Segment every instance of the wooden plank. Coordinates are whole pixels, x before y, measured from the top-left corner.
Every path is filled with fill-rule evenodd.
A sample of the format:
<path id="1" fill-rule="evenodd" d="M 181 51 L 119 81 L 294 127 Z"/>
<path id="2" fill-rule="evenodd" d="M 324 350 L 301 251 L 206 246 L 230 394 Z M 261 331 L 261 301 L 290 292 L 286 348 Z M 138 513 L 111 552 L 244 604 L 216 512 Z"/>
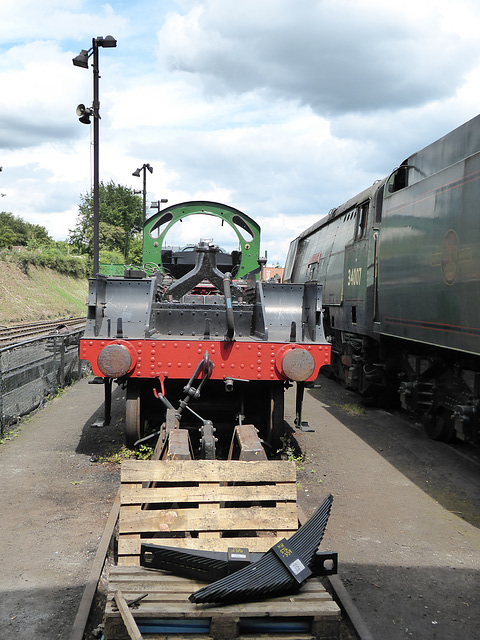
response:
<path id="1" fill-rule="evenodd" d="M 82 597 L 69 638 L 69 640 L 82 640 L 90 611 L 104 565 L 105 561 L 117 521 L 120 507 L 119 491 L 117 493 L 96 553 L 95 559 L 89 574 Z"/>
<path id="2" fill-rule="evenodd" d="M 188 431 L 184 429 L 177 428 L 169 430 L 167 446 L 167 451 L 164 457 L 165 460 L 191 460 L 190 447 L 190 443 Z"/>
<path id="3" fill-rule="evenodd" d="M 197 509 L 178 509 L 143 511 L 139 508 L 137 513 L 120 511 L 119 528 L 119 533 L 146 533 L 156 531 L 168 531 L 172 532 L 187 531 L 195 531 L 262 530 L 279 529 L 284 530 L 295 529 L 297 525 L 296 505 L 288 503 L 274 508 L 257 507 L 212 509 L 202 512 Z"/>
<path id="4" fill-rule="evenodd" d="M 216 510 L 220 509 L 220 504 L 217 500 L 215 503 L 208 504 L 204 503 L 200 503 L 198 507 L 198 515 L 202 522 L 206 522 L 211 519 Z M 212 529 L 195 528 L 198 532 L 198 536 L 200 539 L 207 538 L 220 538 L 222 528 L 216 526 Z M 208 492 L 218 489 L 220 485 L 217 483 L 206 483 L 201 486 Z M 213 519 L 218 522 L 217 518 Z"/>
<path id="5" fill-rule="evenodd" d="M 222 607 L 216 607 L 212 605 L 203 605 L 204 608 L 193 609 L 202 605 L 193 605 L 189 603 L 188 596 L 195 591 L 193 589 L 184 594 L 184 600 L 171 602 L 163 600 L 150 606 L 144 601 L 139 611 L 134 613 L 136 620 L 157 617 L 182 617 L 186 619 L 194 619 L 218 616 L 238 615 L 262 618 L 268 613 L 269 617 L 275 616 L 280 618 L 301 617 L 312 616 L 321 613 L 326 617 L 339 615 L 339 606 L 330 598 L 326 598 L 322 602 L 318 597 L 313 600 L 288 596 L 284 596 L 276 602 L 272 602 L 272 600 L 238 604 L 226 605 Z M 107 601 L 106 614 L 114 613 Z"/>
<path id="6" fill-rule="evenodd" d="M 230 547 L 237 546 L 247 548 L 252 552 L 266 552 L 275 544 L 286 536 L 281 537 L 274 535 L 262 537 L 239 537 L 229 538 L 225 537 L 217 538 L 160 538 L 156 537 L 148 538 L 128 538 L 123 536 L 118 539 L 118 556 L 139 556 L 140 552 L 141 543 L 157 544 L 162 545 L 187 549 L 191 549 L 211 551 L 221 551 L 226 552 Z M 295 532 L 291 530 L 288 537 Z M 138 557 L 135 562 L 138 564 Z"/>
<path id="7" fill-rule="evenodd" d="M 296 501 L 297 495 L 296 485 L 292 483 L 283 483 L 278 485 L 231 486 L 210 485 L 207 490 L 204 483 L 197 487 L 168 487 L 136 488 L 132 485 L 122 484 L 121 497 L 122 505 L 131 504 L 154 503 L 198 503 L 261 501 Z"/>
<path id="8" fill-rule="evenodd" d="M 238 615 L 253 617 L 264 617 L 267 612 L 269 616 L 286 617 L 298 617 L 316 614 L 339 615 L 339 608 L 321 583 L 318 578 L 309 579 L 298 593 L 257 601 L 223 605 L 191 603 L 188 599 L 189 595 L 204 585 L 200 582 L 159 572 L 151 571 L 137 567 L 133 573 L 127 574 L 124 568 L 120 574 L 113 572 L 109 581 L 109 594 L 107 598 L 106 614 L 114 613 L 112 595 L 120 589 L 124 596 L 133 599 L 140 594 L 149 593 L 142 601 L 138 609 L 134 612 L 135 618 L 148 618 L 161 612 L 162 616 L 169 617 L 180 614 L 186 618 L 200 618 L 204 617 Z"/>
<path id="9" fill-rule="evenodd" d="M 289 537 L 298 527 L 296 507 L 296 473 L 294 464 L 287 461 L 256 461 L 252 462 L 232 461 L 142 461 L 130 460 L 122 463 L 121 507 L 120 511 L 118 545 L 120 565 L 138 564 L 141 541 L 150 540 L 157 543 L 195 549 L 226 550 L 233 545 L 247 546 L 251 551 L 266 551 L 283 537 Z M 228 531 L 239 532 L 241 536 L 229 539 L 223 537 Z"/>
<path id="10" fill-rule="evenodd" d="M 130 611 L 121 591 L 117 590 L 114 595 L 114 598 L 124 623 L 126 628 L 129 635 L 132 640 L 143 640 L 143 637 L 140 632 L 131 611 Z"/>
<path id="11" fill-rule="evenodd" d="M 294 461 L 255 461 L 251 462 L 237 461 L 180 460 L 172 461 L 150 460 L 125 460 L 121 464 L 122 483 L 135 482 L 167 482 L 171 483 L 190 482 L 240 482 L 245 481 L 254 483 L 265 482 L 296 482 L 296 470 Z"/>
<path id="12" fill-rule="evenodd" d="M 261 601 L 226 605 L 195 605 L 188 600 L 188 596 L 203 585 L 197 581 L 170 575 L 160 571 L 150 571 L 140 567 L 125 568 L 113 567 L 111 574 L 105 616 L 105 639 L 110 640 L 122 637 L 113 633 L 120 614 L 113 610 L 112 593 L 121 590 L 125 597 L 133 599 L 140 594 L 148 594 L 138 609 L 132 612 L 137 625 L 161 619 L 184 620 L 207 620 L 210 625 L 210 636 L 219 639 L 224 637 L 221 627 L 223 622 L 235 628 L 237 621 L 239 631 L 242 627 L 242 620 L 255 618 L 286 619 L 305 620 L 311 627 L 310 638 L 324 639 L 338 638 L 340 615 L 340 610 L 318 578 L 309 579 L 297 593 Z M 289 634 L 284 632 L 283 635 L 272 635 L 277 640 L 282 637 L 286 640 L 298 640 L 303 636 L 295 633 Z M 242 637 L 240 631 L 231 637 L 236 639 Z"/>

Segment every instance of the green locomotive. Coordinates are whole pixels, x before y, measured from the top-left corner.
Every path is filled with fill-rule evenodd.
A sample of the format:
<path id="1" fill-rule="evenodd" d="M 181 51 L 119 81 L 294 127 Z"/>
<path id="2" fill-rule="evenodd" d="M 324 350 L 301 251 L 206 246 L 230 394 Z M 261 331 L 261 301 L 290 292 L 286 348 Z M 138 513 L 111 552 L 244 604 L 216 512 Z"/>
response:
<path id="1" fill-rule="evenodd" d="M 386 178 L 377 182 L 321 219 L 291 242 L 284 275 L 287 282 L 316 281 L 323 286 L 324 322 L 325 332 L 332 345 L 331 372 L 348 386 L 367 396 L 398 397 L 403 407 L 421 416 L 429 437 L 450 442 L 454 438 L 479 443 L 480 374 L 480 115 L 410 157 Z"/>

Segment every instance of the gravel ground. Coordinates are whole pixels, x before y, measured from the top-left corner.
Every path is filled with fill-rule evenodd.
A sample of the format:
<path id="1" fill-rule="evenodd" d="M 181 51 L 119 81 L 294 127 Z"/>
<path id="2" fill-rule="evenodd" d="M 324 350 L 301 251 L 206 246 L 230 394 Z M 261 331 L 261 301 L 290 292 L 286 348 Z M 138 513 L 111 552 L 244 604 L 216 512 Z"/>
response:
<path id="1" fill-rule="evenodd" d="M 100 429 L 92 427 L 103 399 L 103 386 L 88 385 L 85 378 L 69 388 L 21 424 L 14 438 L 0 446 L 0 564 L 1 570 L 0 593 L 0 640 L 37 640 L 68 639 L 95 554 L 119 484 L 119 471 L 116 467 L 90 462 L 91 454 L 102 455 L 117 445 L 123 439 L 114 419 L 111 427 Z M 113 403 L 115 411 L 120 402 L 117 395 Z"/>
<path id="2" fill-rule="evenodd" d="M 299 501 L 311 512 L 323 496 L 333 493 L 334 502 L 322 548 L 339 551 L 339 574 L 375 639 L 480 640 L 480 497 L 478 451 L 464 444 L 450 446 L 430 440 L 418 426 L 401 417 L 361 405 L 357 396 L 331 381 L 321 380 L 321 388 L 307 391 L 304 416 L 315 429 L 315 433 L 297 432 L 296 439 L 305 456 L 305 462 L 299 473 Z M 293 393 L 289 392 L 288 408 L 291 417 L 294 409 Z M 470 459 L 470 455 L 477 456 L 477 461 Z"/>
<path id="3" fill-rule="evenodd" d="M 480 526 L 479 466 L 464 456 L 472 451 L 464 445 L 452 447 L 429 441 L 415 425 L 383 411 L 360 407 L 357 397 L 325 379 L 320 389 L 307 390 L 304 416 L 316 432 L 296 432 L 295 437 L 305 456 L 305 462 L 299 465 L 299 501 L 310 514 L 329 492 L 334 495 L 334 504 L 322 548 L 339 551 L 340 576 L 376 640 L 412 638 L 424 640 L 479 640 L 479 606 Z M 106 428 L 91 427 L 100 413 L 104 389 L 82 380 L 50 402 L 22 425 L 16 437 L 0 446 L 0 567 L 0 639 L 39 640 L 68 639 L 90 568 L 119 484 L 119 468 L 91 461 L 120 446 L 123 439 L 123 402 L 118 389 L 114 391 L 112 425 Z M 292 390 L 287 394 L 287 418 L 293 418 L 294 395 Z"/>

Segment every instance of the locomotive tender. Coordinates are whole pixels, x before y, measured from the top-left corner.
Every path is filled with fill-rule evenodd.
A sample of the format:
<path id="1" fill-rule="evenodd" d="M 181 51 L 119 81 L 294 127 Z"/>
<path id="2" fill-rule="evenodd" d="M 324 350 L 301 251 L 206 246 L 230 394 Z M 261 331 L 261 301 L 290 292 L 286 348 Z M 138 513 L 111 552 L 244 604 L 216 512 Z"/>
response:
<path id="1" fill-rule="evenodd" d="M 330 373 L 350 388 L 368 396 L 382 398 L 397 396 L 404 408 L 421 416 L 428 436 L 449 442 L 455 437 L 467 441 L 479 443 L 480 372 L 480 115 L 408 158 L 389 175 L 335 209 L 297 237 L 290 245 L 285 271 L 285 282 L 317 282 L 323 286 L 324 322 L 325 333 L 332 346 Z"/>
<path id="2" fill-rule="evenodd" d="M 232 207 L 210 202 L 188 202 L 168 207 L 149 218 L 144 224 L 144 262 L 141 269 L 126 269 L 122 277 L 109 277 L 100 274 L 90 280 L 87 323 L 81 346 L 81 358 L 90 362 L 94 375 L 104 379 L 107 405 L 113 379 L 126 387 L 126 441 L 131 446 L 158 428 L 159 457 L 198 457 L 208 459 L 234 456 L 233 434 L 238 425 L 254 425 L 269 450 L 274 453 L 284 432 L 284 388 L 295 381 L 297 388 L 297 422 L 301 427 L 301 405 L 305 383 L 316 378 L 321 367 L 329 362 L 330 346 L 323 335 L 321 286 L 313 282 L 287 284 L 261 282 L 260 227 L 252 218 Z M 227 255 L 209 240 L 179 252 L 163 248 L 165 238 L 172 226 L 191 215 L 211 215 L 230 225 L 238 238 L 239 250 Z M 252 436 L 247 434 L 237 435 L 238 440 Z"/>

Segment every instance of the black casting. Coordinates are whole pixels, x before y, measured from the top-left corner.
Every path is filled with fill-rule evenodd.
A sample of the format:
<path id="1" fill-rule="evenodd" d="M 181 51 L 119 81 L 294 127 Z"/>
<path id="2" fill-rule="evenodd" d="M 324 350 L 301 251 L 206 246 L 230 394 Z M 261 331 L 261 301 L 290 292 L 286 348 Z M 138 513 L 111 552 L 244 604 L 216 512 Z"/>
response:
<path id="1" fill-rule="evenodd" d="M 314 563 L 316 551 L 323 537 L 328 520 L 334 496 L 329 495 L 308 521 L 287 541 L 282 541 L 287 556 L 290 549 L 297 558 L 291 567 L 286 566 L 279 558 L 272 548 L 259 560 L 232 575 L 221 579 L 196 591 L 188 598 L 195 603 L 227 603 L 242 602 L 289 594 L 298 591 L 301 585 L 293 575 L 306 567 L 310 568 Z"/>

